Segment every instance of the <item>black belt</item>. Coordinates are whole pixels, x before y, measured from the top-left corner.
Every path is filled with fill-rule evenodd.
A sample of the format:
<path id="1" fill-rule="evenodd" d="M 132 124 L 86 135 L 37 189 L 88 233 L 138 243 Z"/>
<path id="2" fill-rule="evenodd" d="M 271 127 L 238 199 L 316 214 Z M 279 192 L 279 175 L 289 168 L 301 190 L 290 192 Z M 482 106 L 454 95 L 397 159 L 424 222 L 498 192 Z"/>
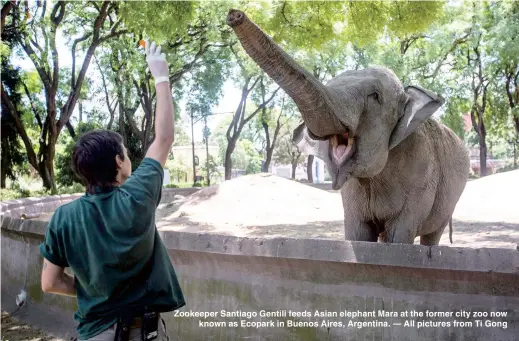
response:
<path id="1" fill-rule="evenodd" d="M 134 317 L 130 326 L 130 329 L 134 329 L 141 328 L 143 324 L 143 318 L 139 317 Z M 114 329 L 118 328 L 117 327 L 117 324 L 115 324 L 111 327 Z M 158 315 L 160 319 L 160 314 L 158 314 Z"/>

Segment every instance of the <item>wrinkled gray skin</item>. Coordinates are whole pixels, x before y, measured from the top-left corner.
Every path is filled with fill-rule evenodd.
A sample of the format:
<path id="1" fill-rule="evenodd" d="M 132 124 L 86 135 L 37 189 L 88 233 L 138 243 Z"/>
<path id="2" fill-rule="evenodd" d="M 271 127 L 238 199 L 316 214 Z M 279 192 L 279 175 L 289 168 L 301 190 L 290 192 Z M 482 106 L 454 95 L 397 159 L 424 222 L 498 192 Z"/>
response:
<path id="1" fill-rule="evenodd" d="M 341 191 L 345 218 L 345 236 L 347 240 L 375 242 L 379 239 L 391 243 L 412 243 L 418 235 L 422 245 L 437 245 L 444 230 L 450 219 L 468 178 L 469 168 L 468 153 L 460 139 L 449 129 L 430 117 L 444 104 L 443 98 L 425 89 L 414 86 L 404 87 L 392 71 L 381 67 L 344 72 L 324 85 L 301 67 L 240 11 L 231 10 L 226 21 L 234 30 L 245 50 L 258 65 L 291 96 L 301 112 L 304 121 L 294 132 L 294 141 L 303 152 L 316 156 L 326 162 L 334 188 Z"/>

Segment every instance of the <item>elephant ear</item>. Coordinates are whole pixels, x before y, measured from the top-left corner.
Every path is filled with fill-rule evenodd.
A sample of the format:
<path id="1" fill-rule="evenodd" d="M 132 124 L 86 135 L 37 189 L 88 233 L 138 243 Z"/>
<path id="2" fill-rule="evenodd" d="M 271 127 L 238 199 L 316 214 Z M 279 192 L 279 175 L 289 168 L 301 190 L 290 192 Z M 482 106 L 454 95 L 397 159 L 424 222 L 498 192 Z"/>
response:
<path id="1" fill-rule="evenodd" d="M 400 143 L 408 136 L 417 129 L 417 127 L 436 112 L 446 101 L 440 96 L 428 90 L 415 86 L 408 86 L 406 89 L 406 94 L 408 95 L 408 99 L 403 108 L 403 115 L 399 120 L 390 137 L 389 150 L 395 147 Z"/>
<path id="2" fill-rule="evenodd" d="M 308 130 L 305 123 L 301 123 L 293 132 L 293 140 L 294 144 L 298 147 L 299 151 L 307 155 L 313 155 L 317 157 L 327 163 L 330 162 L 329 155 L 329 144 L 328 140 L 316 140 L 311 138 Z"/>

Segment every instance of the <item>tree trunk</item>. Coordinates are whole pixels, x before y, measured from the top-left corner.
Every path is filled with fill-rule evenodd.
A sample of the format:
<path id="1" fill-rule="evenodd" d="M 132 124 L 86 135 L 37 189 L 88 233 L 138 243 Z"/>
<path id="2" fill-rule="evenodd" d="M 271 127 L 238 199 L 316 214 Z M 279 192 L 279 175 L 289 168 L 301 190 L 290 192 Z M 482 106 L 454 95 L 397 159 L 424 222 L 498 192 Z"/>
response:
<path id="1" fill-rule="evenodd" d="M 518 168 L 517 167 L 517 154 L 516 149 L 517 151 L 516 145 L 514 142 L 514 169 Z"/>
<path id="2" fill-rule="evenodd" d="M 6 188 L 7 168 L 6 170 L 6 168 L 3 164 L 2 167 L 0 170 L 0 188 Z"/>
<path id="3" fill-rule="evenodd" d="M 47 189 L 51 191 L 51 195 L 56 193 L 56 188 L 54 178 L 53 159 L 53 155 L 49 151 L 44 157 L 43 162 L 39 162 L 38 172 L 41 178 L 42 178 L 43 186 Z"/>
<path id="4" fill-rule="evenodd" d="M 209 156 L 208 139 L 208 135 L 207 133 L 205 138 L 206 152 L 206 173 L 207 178 L 206 180 L 208 188 L 210 185 L 210 163 Z M 204 120 L 206 130 L 207 132 L 207 116 L 205 116 Z"/>
<path id="5" fill-rule="evenodd" d="M 266 151 L 266 157 L 264 163 L 263 162 L 262 172 L 267 173 L 269 172 L 269 169 L 272 158 L 273 153 L 273 149 L 267 148 Z"/>
<path id="6" fill-rule="evenodd" d="M 236 146 L 236 144 L 245 125 L 250 121 L 273 100 L 280 88 L 279 87 L 274 91 L 268 99 L 263 101 L 248 117 L 245 118 L 247 97 L 260 80 L 262 75 L 255 80 L 250 88 L 248 86 L 252 78 L 246 78 L 244 86 L 242 88 L 242 94 L 241 99 L 232 121 L 227 130 L 226 136 L 228 144 L 224 161 L 225 173 L 225 180 L 230 180 L 232 173 L 232 165 L 231 156 Z"/>
<path id="7" fill-rule="evenodd" d="M 232 158 L 231 160 L 232 150 L 231 152 L 229 146 L 226 150 L 224 163 L 225 173 L 225 180 L 231 180 L 232 176 Z"/>
<path id="8" fill-rule="evenodd" d="M 192 158 L 193 176 L 193 184 L 197 183 L 196 182 L 196 173 L 195 152 L 194 133 L 194 120 L 193 113 L 191 113 L 191 123 L 192 141 Z"/>
<path id="9" fill-rule="evenodd" d="M 272 139 L 270 139 L 270 137 L 267 123 L 264 122 L 263 124 L 267 139 L 266 154 L 265 160 L 262 167 L 262 172 L 268 173 L 269 171 L 270 164 L 272 160 L 274 149 L 276 145 L 280 130 L 282 125 L 280 121 L 281 115 L 278 118 L 275 129 Z"/>
<path id="10" fill-rule="evenodd" d="M 82 123 L 83 121 L 83 106 L 81 101 L 78 101 L 79 115 L 79 123 Z"/>
<path id="11" fill-rule="evenodd" d="M 224 162 L 225 174 L 225 180 L 231 180 L 232 176 L 232 154 L 236 146 L 237 138 L 238 137 L 234 138 L 232 138 L 229 142 L 228 140 L 228 145 L 226 149 Z"/>
<path id="12" fill-rule="evenodd" d="M 487 158 L 487 148 L 485 138 L 486 140 L 486 134 L 482 134 L 480 135 L 479 135 L 480 155 L 480 176 L 483 177 L 487 175 L 487 166 L 486 162 Z"/>
<path id="13" fill-rule="evenodd" d="M 296 176 L 296 174 L 297 162 L 292 162 L 292 170 L 291 179 L 294 180 L 295 180 Z"/>
<path id="14" fill-rule="evenodd" d="M 312 167 L 314 159 L 314 155 L 309 155 L 307 161 L 307 178 L 309 183 L 313 183 L 314 182 L 313 177 L 313 169 Z"/>

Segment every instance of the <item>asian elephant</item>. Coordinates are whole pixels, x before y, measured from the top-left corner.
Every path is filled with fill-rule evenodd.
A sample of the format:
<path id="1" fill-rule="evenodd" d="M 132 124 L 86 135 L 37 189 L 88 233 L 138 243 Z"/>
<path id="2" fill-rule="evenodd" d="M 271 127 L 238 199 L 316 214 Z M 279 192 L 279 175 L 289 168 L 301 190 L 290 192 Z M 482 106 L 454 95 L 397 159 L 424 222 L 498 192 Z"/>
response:
<path id="1" fill-rule="evenodd" d="M 444 103 L 444 98 L 418 86 L 404 86 L 391 70 L 380 67 L 345 72 L 332 79 L 325 85 L 300 66 L 241 11 L 230 9 L 226 23 L 231 26 L 248 55 L 293 99 L 301 113 L 304 123 L 295 129 L 293 139 L 302 152 L 316 156 L 326 163 L 332 179 L 333 189 L 340 190 L 344 209 L 345 239 L 350 240 L 376 242 L 380 238 L 389 243 L 414 243 L 415 237 L 420 236 L 421 245 L 437 245 L 444 230 L 465 187 L 469 172 L 469 155 L 462 141 L 448 128 L 431 117 Z"/>

